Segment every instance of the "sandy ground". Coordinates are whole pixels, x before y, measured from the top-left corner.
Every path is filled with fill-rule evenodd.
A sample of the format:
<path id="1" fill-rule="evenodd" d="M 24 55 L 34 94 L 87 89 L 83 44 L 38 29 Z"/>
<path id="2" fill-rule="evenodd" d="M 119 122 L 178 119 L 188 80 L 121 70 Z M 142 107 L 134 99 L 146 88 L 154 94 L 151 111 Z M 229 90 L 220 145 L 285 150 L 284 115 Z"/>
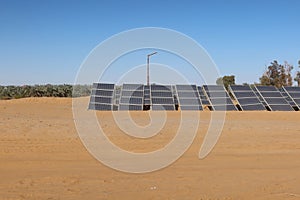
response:
<path id="1" fill-rule="evenodd" d="M 226 121 L 220 140 L 209 156 L 202 160 L 198 159 L 198 153 L 208 126 L 210 118 L 210 112 L 201 112 L 200 128 L 192 145 L 184 155 L 174 163 L 168 167 L 155 172 L 144 174 L 130 174 L 117 171 L 106 167 L 91 156 L 82 144 L 76 131 L 72 116 L 71 99 L 45 98 L 31 98 L 19 100 L 0 101 L 0 200 L 25 199 L 152 199 L 275 199 L 300 199 L 300 112 L 227 112 Z M 116 125 L 110 112 L 98 112 L 97 116 L 105 131 L 110 132 L 108 136 L 113 143 L 127 150 L 135 152 L 142 152 L 153 151 L 166 145 L 173 137 L 180 117 L 179 112 L 168 113 L 168 120 L 163 130 L 157 135 L 149 139 L 135 139 L 124 134 Z M 149 123 L 149 116 L 147 112 L 132 112 L 131 116 L 136 123 L 142 125 Z"/>

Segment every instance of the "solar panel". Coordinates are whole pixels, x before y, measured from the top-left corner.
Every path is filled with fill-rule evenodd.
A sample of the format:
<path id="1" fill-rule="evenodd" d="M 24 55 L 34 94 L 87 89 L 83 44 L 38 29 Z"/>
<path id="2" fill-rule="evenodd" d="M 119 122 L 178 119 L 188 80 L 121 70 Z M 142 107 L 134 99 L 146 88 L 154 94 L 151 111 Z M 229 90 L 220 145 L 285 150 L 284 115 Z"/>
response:
<path id="1" fill-rule="evenodd" d="M 93 110 L 97 110 L 108 111 L 112 110 L 112 105 L 110 104 L 101 104 L 95 103 L 97 104 L 91 104 L 90 102 L 89 107 L 89 109 Z"/>
<path id="2" fill-rule="evenodd" d="M 195 85 L 176 85 L 177 92 L 178 91 L 196 91 L 197 90 L 197 86 Z"/>
<path id="3" fill-rule="evenodd" d="M 180 108 L 182 110 L 203 110 L 202 106 L 192 105 L 181 105 Z"/>
<path id="4" fill-rule="evenodd" d="M 169 86 L 163 85 L 151 85 L 150 89 L 151 87 L 151 91 L 171 91 L 171 86 L 167 85 Z"/>
<path id="5" fill-rule="evenodd" d="M 237 110 L 235 106 L 233 104 L 231 105 L 214 105 L 213 107 L 214 111 L 236 111 Z"/>
<path id="6" fill-rule="evenodd" d="M 265 110 L 265 108 L 261 101 L 257 96 L 250 86 L 246 85 L 231 85 L 230 87 L 229 85 L 229 90 L 235 99 L 242 110 Z"/>
<path id="7" fill-rule="evenodd" d="M 231 99 L 228 94 L 223 85 L 204 85 L 203 88 L 204 91 L 207 96 L 213 110 L 218 111 L 233 110 L 237 110 Z"/>
<path id="8" fill-rule="evenodd" d="M 105 90 L 97 89 L 93 89 L 92 91 L 92 95 L 99 96 L 105 96 L 109 97 L 113 95 L 113 90 Z"/>
<path id="9" fill-rule="evenodd" d="M 152 99 L 152 104 L 156 104 L 167 105 L 174 105 L 174 101 L 173 98 L 156 98 L 152 97 L 151 101 Z"/>
<path id="10" fill-rule="evenodd" d="M 143 91 L 127 91 L 123 90 L 122 92 L 122 96 L 127 97 L 143 97 L 144 94 Z"/>
<path id="11" fill-rule="evenodd" d="M 274 91 L 272 92 L 277 92 L 278 90 L 273 86 L 255 86 L 258 90 L 260 92 L 264 92 L 265 91 L 270 92 Z"/>
<path id="12" fill-rule="evenodd" d="M 178 99 L 178 104 L 181 110 L 202 110 L 202 106 L 198 91 L 196 85 L 176 85 L 175 87 L 177 91 Z"/>
<path id="13" fill-rule="evenodd" d="M 120 100 L 120 104 L 134 104 L 136 105 L 143 104 L 143 99 L 141 98 L 127 97 L 122 97 Z"/>
<path id="14" fill-rule="evenodd" d="M 289 103 L 287 101 L 281 94 L 280 92 L 276 87 L 272 86 L 255 86 L 255 88 L 257 91 L 257 92 L 261 97 L 265 103 L 269 108 L 272 111 L 292 111 L 293 109 Z"/>
<path id="15" fill-rule="evenodd" d="M 107 97 L 95 96 L 91 96 L 90 101 L 90 102 L 101 103 L 108 104 L 112 104 L 112 97 Z"/>
<path id="16" fill-rule="evenodd" d="M 114 90 L 114 84 L 102 83 L 93 83 L 93 88 L 96 89 L 113 90 Z"/>
<path id="17" fill-rule="evenodd" d="M 123 84 L 122 89 L 122 90 L 137 91 L 135 90 L 143 91 L 144 89 L 144 85 L 140 84 Z"/>
<path id="18" fill-rule="evenodd" d="M 232 90 L 232 91 L 247 92 L 253 92 L 253 90 L 249 87 L 251 86 L 245 85 L 230 85 L 230 87 Z"/>
<path id="19" fill-rule="evenodd" d="M 286 100 L 288 101 L 290 105 L 298 109 L 299 111 L 300 107 L 300 87 L 290 87 L 292 86 L 288 87 L 287 86 L 283 87 L 281 92 L 285 95 Z"/>
<path id="20" fill-rule="evenodd" d="M 167 92 L 155 91 L 151 91 L 151 96 L 154 97 L 173 97 L 172 93 L 171 92 Z"/>
<path id="21" fill-rule="evenodd" d="M 89 104 L 88 109 L 95 110 L 112 110 L 113 108 L 113 98 L 115 85 L 114 84 L 100 83 L 93 83 L 93 87 L 91 93 L 90 100 Z"/>

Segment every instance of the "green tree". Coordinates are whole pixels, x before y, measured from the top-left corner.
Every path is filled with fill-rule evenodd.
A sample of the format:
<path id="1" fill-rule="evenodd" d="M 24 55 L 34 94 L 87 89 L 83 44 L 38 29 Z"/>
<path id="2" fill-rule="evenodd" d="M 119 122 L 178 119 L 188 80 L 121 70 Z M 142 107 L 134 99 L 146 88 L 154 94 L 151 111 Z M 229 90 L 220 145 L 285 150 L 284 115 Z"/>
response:
<path id="1" fill-rule="evenodd" d="M 292 86 L 293 79 L 292 78 L 291 72 L 293 68 L 293 66 L 289 64 L 289 63 L 285 61 L 283 65 L 278 63 L 276 60 L 272 62 L 271 63 L 267 68 L 267 69 L 262 76 L 261 78 L 260 76 L 260 84 L 263 85 L 271 86 L 275 86 L 278 88 L 282 87 L 283 86 Z"/>
<path id="2" fill-rule="evenodd" d="M 299 88 L 300 86 L 300 71 L 297 71 L 296 75 L 294 79 L 297 83 Z M 298 68 L 300 68 L 300 59 L 298 62 Z"/>
<path id="3" fill-rule="evenodd" d="M 229 75 L 231 76 L 226 76 L 220 77 L 216 80 L 216 84 L 219 85 L 224 85 L 227 90 L 228 88 L 228 86 L 231 85 L 235 85 L 235 76 L 233 75 Z"/>

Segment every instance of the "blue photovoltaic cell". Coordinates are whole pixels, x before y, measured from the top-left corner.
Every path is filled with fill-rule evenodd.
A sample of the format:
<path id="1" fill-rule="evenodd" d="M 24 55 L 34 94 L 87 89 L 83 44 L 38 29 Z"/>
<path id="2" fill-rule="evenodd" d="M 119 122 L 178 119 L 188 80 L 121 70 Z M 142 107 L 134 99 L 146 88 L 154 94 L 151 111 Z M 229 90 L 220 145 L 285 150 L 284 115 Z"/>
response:
<path id="1" fill-rule="evenodd" d="M 196 91 L 197 89 L 196 85 L 176 85 L 177 92 L 178 91 Z"/>
<path id="2" fill-rule="evenodd" d="M 199 98 L 198 92 L 197 91 L 193 91 L 189 92 L 178 91 L 178 94 L 179 98 L 187 98 L 185 97 L 190 98 Z"/>
<path id="3" fill-rule="evenodd" d="M 283 105 L 287 104 L 287 101 L 283 98 L 265 98 L 265 101 L 270 105 L 275 104 L 279 105 Z"/>
<path id="4" fill-rule="evenodd" d="M 144 89 L 144 85 L 140 84 L 123 84 L 122 89 L 123 90 L 129 90 L 134 91 L 138 90 L 143 91 Z"/>
<path id="5" fill-rule="evenodd" d="M 287 92 L 296 92 L 300 93 L 300 87 L 290 87 L 286 86 L 284 87 Z"/>
<path id="6" fill-rule="evenodd" d="M 149 100 L 144 100 L 144 105 L 150 105 L 151 101 Z"/>
<path id="7" fill-rule="evenodd" d="M 203 105 L 210 105 L 209 101 L 207 100 L 201 100 Z"/>
<path id="8" fill-rule="evenodd" d="M 179 97 L 179 102 L 180 106 L 185 105 L 201 105 L 200 100 L 198 99 L 180 99 Z"/>
<path id="9" fill-rule="evenodd" d="M 300 105 L 300 99 L 294 99 L 295 103 L 298 103 L 296 104 Z"/>
<path id="10" fill-rule="evenodd" d="M 160 105 L 169 104 L 174 105 L 174 101 L 173 98 L 155 98 L 151 97 L 153 98 L 150 100 L 152 100 L 152 104 L 162 104 Z"/>
<path id="11" fill-rule="evenodd" d="M 154 91 L 170 91 L 171 93 L 171 86 L 167 85 L 169 86 L 161 85 L 151 85 L 151 90 Z"/>
<path id="12" fill-rule="evenodd" d="M 272 110 L 273 111 L 293 111 L 293 108 L 289 105 L 273 105 L 271 106 Z"/>
<path id="13" fill-rule="evenodd" d="M 232 102 L 230 98 L 217 98 L 213 99 L 210 99 L 211 103 L 214 105 L 228 105 L 232 104 Z"/>
<path id="14" fill-rule="evenodd" d="M 114 84 L 100 83 L 94 83 L 93 86 L 93 88 L 98 89 L 113 90 L 114 90 Z"/>
<path id="15" fill-rule="evenodd" d="M 204 90 L 207 91 L 224 91 L 224 86 L 222 85 L 203 85 Z"/>
<path id="16" fill-rule="evenodd" d="M 250 110 L 248 111 L 253 110 L 266 110 L 264 106 L 261 104 L 256 104 L 252 105 L 245 105 L 241 108 L 246 111 L 246 110 Z"/>
<path id="17" fill-rule="evenodd" d="M 166 92 L 156 91 L 152 91 L 151 94 L 152 97 L 173 97 L 171 92 Z"/>
<path id="18" fill-rule="evenodd" d="M 218 111 L 236 111 L 237 110 L 235 106 L 233 105 L 214 105 L 213 108 L 213 110 Z"/>
<path id="19" fill-rule="evenodd" d="M 142 98 L 128 97 L 122 97 L 120 101 L 121 104 L 143 104 L 143 100 Z"/>
<path id="20" fill-rule="evenodd" d="M 244 85 L 246 86 L 242 85 L 230 85 L 230 88 L 235 92 L 243 92 L 241 91 L 248 92 L 252 92 L 252 88 L 251 90 L 250 86 Z"/>
<path id="21" fill-rule="evenodd" d="M 122 96 L 127 97 L 143 97 L 144 93 L 143 95 L 143 91 L 127 91 L 123 90 L 122 92 Z"/>
<path id="22" fill-rule="evenodd" d="M 105 97 L 95 96 L 91 96 L 90 101 L 91 102 L 101 103 L 106 104 L 111 104 L 112 102 L 112 98 L 110 97 Z"/>
<path id="23" fill-rule="evenodd" d="M 293 93 L 291 92 L 289 93 L 290 95 L 293 99 L 297 99 L 300 98 L 300 93 Z"/>
<path id="24" fill-rule="evenodd" d="M 199 106 L 195 105 L 181 105 L 180 108 L 180 110 L 203 110 L 202 107 L 203 106 L 197 105 Z"/>
<path id="25" fill-rule="evenodd" d="M 223 91 L 211 91 L 207 92 L 208 97 L 211 98 L 224 98 L 229 97 L 226 91 L 225 90 Z"/>
<path id="26" fill-rule="evenodd" d="M 100 104 L 90 103 L 89 105 L 89 109 L 94 110 L 101 110 L 105 111 L 105 110 L 109 111 L 112 110 L 112 105 L 110 104 Z"/>
<path id="27" fill-rule="evenodd" d="M 235 96 L 237 99 L 244 98 L 253 98 L 253 97 L 257 98 L 255 94 L 253 94 L 255 93 L 251 91 L 249 92 L 234 92 L 236 91 L 233 92 Z"/>
<path id="28" fill-rule="evenodd" d="M 243 106 L 245 105 L 254 104 L 261 104 L 258 98 L 254 97 L 252 98 L 246 98 L 238 99 L 239 104 Z"/>
<path id="29" fill-rule="evenodd" d="M 276 91 L 274 92 L 279 91 L 273 86 L 255 86 L 260 92 L 267 91 L 271 92 L 269 91 Z"/>
<path id="30" fill-rule="evenodd" d="M 113 90 L 99 90 L 101 89 L 97 90 L 93 89 L 92 91 L 92 95 L 101 96 L 108 96 L 108 97 L 113 95 Z"/>
<path id="31" fill-rule="evenodd" d="M 277 92 L 260 92 L 263 97 L 278 97 L 282 98 L 282 96 L 280 92 L 276 91 Z"/>

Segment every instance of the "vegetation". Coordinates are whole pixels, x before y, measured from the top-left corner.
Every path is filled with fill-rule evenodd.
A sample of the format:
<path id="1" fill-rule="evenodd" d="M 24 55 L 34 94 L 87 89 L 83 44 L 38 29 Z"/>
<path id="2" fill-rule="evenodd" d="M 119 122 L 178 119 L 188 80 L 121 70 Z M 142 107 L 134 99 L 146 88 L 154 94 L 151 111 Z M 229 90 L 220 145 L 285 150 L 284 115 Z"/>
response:
<path id="1" fill-rule="evenodd" d="M 228 88 L 228 86 L 231 85 L 235 85 L 235 76 L 233 75 L 229 75 L 231 76 L 224 76 L 217 79 L 216 82 L 217 85 L 224 85 L 227 90 Z"/>
<path id="2" fill-rule="evenodd" d="M 74 86 L 66 84 L 62 85 L 52 85 L 48 84 L 46 85 L 36 85 L 32 86 L 28 85 L 20 86 L 0 86 L 0 99 L 14 99 L 30 97 L 73 97 L 88 96 L 90 95 L 91 87 L 90 85 L 76 85 Z"/>
<path id="3" fill-rule="evenodd" d="M 300 71 L 297 71 L 296 75 L 294 79 L 294 81 L 296 81 L 298 85 L 299 88 L 300 84 Z M 298 62 L 298 67 L 300 70 L 300 59 Z"/>
<path id="4" fill-rule="evenodd" d="M 275 86 L 278 88 L 282 87 L 283 86 L 292 86 L 293 84 L 293 79 L 291 73 L 293 66 L 289 64 L 286 62 L 283 63 L 285 64 L 279 64 L 276 60 L 272 62 L 271 63 L 267 68 L 267 69 L 260 79 L 260 84 L 263 85 L 271 86 Z"/>

